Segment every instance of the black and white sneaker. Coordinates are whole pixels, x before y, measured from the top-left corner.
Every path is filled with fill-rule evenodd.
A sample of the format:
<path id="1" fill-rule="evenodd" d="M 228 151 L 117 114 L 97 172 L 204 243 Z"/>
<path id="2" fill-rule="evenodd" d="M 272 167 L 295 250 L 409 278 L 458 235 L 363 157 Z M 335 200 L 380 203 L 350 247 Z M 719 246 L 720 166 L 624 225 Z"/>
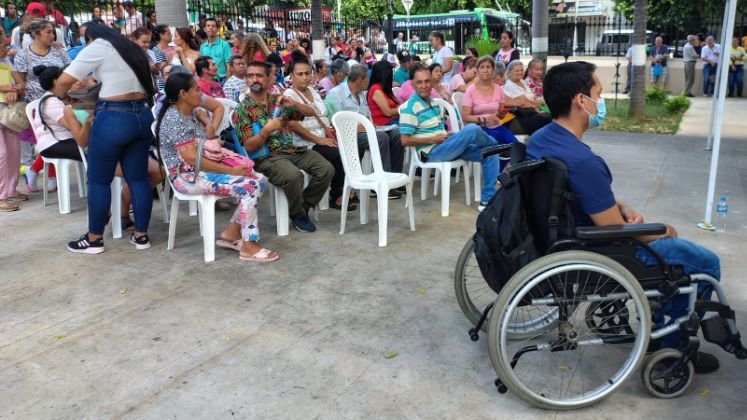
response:
<path id="1" fill-rule="evenodd" d="M 78 253 L 93 254 L 98 254 L 104 252 L 105 248 L 104 249 L 103 237 L 93 241 L 89 240 L 87 234 L 83 234 L 77 241 L 73 241 L 69 242 L 67 247 L 70 252 Z"/>
<path id="2" fill-rule="evenodd" d="M 136 237 L 133 232 L 130 237 L 130 242 L 135 246 L 137 250 L 143 250 L 147 249 L 151 247 L 151 243 L 150 242 L 147 234 L 137 237 Z"/>

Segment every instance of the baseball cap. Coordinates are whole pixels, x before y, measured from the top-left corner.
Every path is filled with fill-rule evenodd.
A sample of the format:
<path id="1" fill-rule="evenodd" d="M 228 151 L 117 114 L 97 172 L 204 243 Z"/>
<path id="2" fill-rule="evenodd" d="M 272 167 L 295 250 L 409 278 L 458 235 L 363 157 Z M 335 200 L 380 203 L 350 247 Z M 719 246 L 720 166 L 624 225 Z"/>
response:
<path id="1" fill-rule="evenodd" d="M 28 4 L 26 9 L 26 13 L 31 15 L 34 16 L 45 16 L 46 14 L 46 9 L 44 5 L 42 3 L 38 2 L 32 2 Z"/>
<path id="2" fill-rule="evenodd" d="M 406 62 L 411 60 L 412 58 L 409 53 L 405 50 L 403 50 L 397 53 L 397 55 L 398 61 L 401 63 Z"/>

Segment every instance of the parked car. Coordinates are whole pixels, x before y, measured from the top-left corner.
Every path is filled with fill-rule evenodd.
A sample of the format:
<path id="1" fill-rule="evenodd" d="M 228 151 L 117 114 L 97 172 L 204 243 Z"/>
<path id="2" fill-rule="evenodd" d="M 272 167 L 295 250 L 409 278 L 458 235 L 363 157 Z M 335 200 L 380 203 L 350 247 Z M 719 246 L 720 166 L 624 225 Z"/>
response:
<path id="1" fill-rule="evenodd" d="M 601 39 L 597 44 L 596 49 L 596 56 L 624 56 L 627 50 L 632 43 L 633 31 L 632 29 L 617 29 L 615 30 L 607 30 L 603 32 Z M 650 46 L 653 40 L 653 32 L 647 29 L 645 44 Z"/>

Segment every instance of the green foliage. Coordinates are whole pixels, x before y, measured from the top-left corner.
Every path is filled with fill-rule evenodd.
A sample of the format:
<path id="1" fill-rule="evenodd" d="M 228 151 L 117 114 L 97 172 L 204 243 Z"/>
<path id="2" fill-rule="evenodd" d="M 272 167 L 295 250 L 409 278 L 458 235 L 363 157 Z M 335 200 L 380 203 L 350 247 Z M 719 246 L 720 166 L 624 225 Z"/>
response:
<path id="1" fill-rule="evenodd" d="M 676 0 L 647 1 L 648 23 L 648 28 L 662 28 L 672 26 L 682 31 L 689 31 L 696 32 L 702 30 L 704 25 L 714 20 L 720 21 L 723 17 L 725 0 L 716 0 L 700 2 Z M 635 0 L 615 0 L 615 10 L 623 14 L 629 21 L 633 20 Z M 738 9 L 743 13 L 747 13 L 747 0 L 739 0 Z"/>
<path id="2" fill-rule="evenodd" d="M 654 103 L 646 102 L 645 107 L 644 116 L 640 119 L 631 119 L 628 114 L 629 106 L 629 100 L 617 100 L 617 106 L 615 106 L 613 101 L 607 101 L 607 115 L 605 120 L 600 129 L 606 131 L 631 132 L 666 134 L 675 134 L 678 130 L 684 110 L 670 111 L 667 109 L 664 103 Z"/>
<path id="3" fill-rule="evenodd" d="M 650 103 L 659 104 L 663 103 L 667 98 L 667 91 L 661 88 L 653 88 L 649 89 L 646 89 L 645 92 L 646 101 Z"/>
<path id="4" fill-rule="evenodd" d="M 689 107 L 691 103 L 689 99 L 683 95 L 679 95 L 666 99 L 664 102 L 664 106 L 667 111 L 671 113 L 684 113 Z"/>
<path id="5" fill-rule="evenodd" d="M 493 53 L 498 50 L 500 46 L 499 42 L 495 41 L 482 39 L 481 37 L 473 35 L 468 39 L 467 43 L 467 47 L 472 47 L 476 49 L 480 57 L 485 55 L 489 55 Z"/>

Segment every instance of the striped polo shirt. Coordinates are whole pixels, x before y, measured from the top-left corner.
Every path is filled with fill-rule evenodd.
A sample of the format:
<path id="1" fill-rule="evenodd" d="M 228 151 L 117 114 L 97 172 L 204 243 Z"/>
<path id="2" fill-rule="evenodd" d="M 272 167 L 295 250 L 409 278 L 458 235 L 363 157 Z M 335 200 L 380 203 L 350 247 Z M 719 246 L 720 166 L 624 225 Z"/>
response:
<path id="1" fill-rule="evenodd" d="M 399 117 L 399 126 L 400 134 L 405 134 L 417 138 L 427 137 L 437 134 L 446 134 L 444 123 L 444 113 L 441 107 L 426 102 L 418 95 L 414 93 L 406 103 Z M 425 145 L 416 146 L 417 151 L 429 151 L 434 145 Z"/>

